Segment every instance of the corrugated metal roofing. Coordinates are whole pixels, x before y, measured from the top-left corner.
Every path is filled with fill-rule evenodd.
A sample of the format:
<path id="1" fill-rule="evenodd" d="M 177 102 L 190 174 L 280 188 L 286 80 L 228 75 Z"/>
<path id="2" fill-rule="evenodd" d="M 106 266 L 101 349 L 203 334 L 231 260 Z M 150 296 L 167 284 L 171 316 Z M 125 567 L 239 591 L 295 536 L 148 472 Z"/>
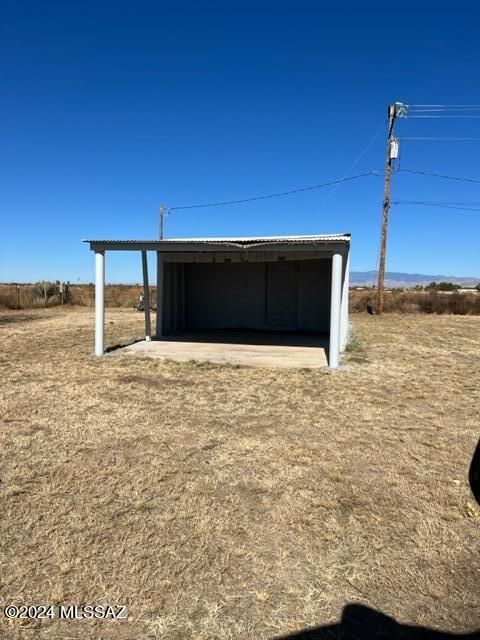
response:
<path id="1" fill-rule="evenodd" d="M 234 243 L 249 244 L 276 243 L 284 243 L 288 244 L 297 243 L 305 243 L 346 242 L 350 241 L 350 233 L 344 233 L 342 234 L 322 234 L 306 235 L 284 236 L 257 236 L 213 237 L 170 238 L 161 240 L 107 240 L 103 239 L 83 240 L 84 242 L 95 243 L 104 243 L 120 245 L 133 243 L 138 244 L 150 244 L 191 243 L 226 244 Z"/>

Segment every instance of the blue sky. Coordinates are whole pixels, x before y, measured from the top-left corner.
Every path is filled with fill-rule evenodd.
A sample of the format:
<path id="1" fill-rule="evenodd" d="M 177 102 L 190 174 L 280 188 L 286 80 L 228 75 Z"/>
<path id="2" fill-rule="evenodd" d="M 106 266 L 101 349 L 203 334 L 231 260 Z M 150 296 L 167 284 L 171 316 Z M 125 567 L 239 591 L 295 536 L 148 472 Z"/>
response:
<path id="1" fill-rule="evenodd" d="M 383 2 L 232 1 L 198 2 L 101 0 L 74 2 L 3 0 L 0 12 L 0 63 L 3 96 L 0 102 L 0 215 L 3 239 L 0 257 L 0 281 L 56 280 L 92 281 L 94 260 L 81 238 L 157 238 L 159 203 L 170 206 L 240 198 L 291 189 L 343 177 L 370 141 L 370 146 L 350 173 L 384 169 L 386 104 L 399 100 L 411 104 L 480 104 L 478 28 L 480 5 L 469 1 L 404 2 L 390 7 Z M 377 175 L 344 184 L 334 191 L 320 190 L 251 204 L 176 212 L 167 218 L 166 236 L 286 234 L 351 231 L 353 270 L 374 269 L 377 259 L 383 180 Z M 480 213 L 399 204 L 391 209 L 388 270 L 459 275 L 480 275 L 479 255 Z M 400 167 L 464 176 L 479 176 L 479 141 L 403 141 Z M 393 178 L 392 199 L 480 202 L 480 185 L 398 173 Z M 480 119 L 410 119 L 399 121 L 399 136 L 480 137 Z M 128 282 L 140 280 L 139 256 L 107 256 L 107 280 Z"/>

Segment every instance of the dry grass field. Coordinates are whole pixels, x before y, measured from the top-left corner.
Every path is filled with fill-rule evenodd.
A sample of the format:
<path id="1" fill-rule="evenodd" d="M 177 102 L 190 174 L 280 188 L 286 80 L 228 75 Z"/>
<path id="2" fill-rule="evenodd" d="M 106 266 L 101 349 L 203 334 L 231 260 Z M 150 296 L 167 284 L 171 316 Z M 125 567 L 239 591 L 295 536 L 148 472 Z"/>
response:
<path id="1" fill-rule="evenodd" d="M 181 364 L 115 354 L 99 359 L 92 358 L 93 311 L 57 308 L 0 314 L 1 525 L 0 540 L 3 555 L 0 590 L 1 604 L 126 604 L 129 618 L 122 621 L 0 621 L 2 639 L 142 640 L 270 639 L 337 622 L 348 603 L 362 603 L 406 623 L 461 633 L 480 628 L 480 511 L 471 498 L 465 478 L 479 431 L 480 371 L 480 317 L 470 316 L 389 315 L 379 318 L 358 313 L 353 319 L 357 334 L 366 341 L 365 351 L 347 354 L 345 370 L 265 370 L 189 363 Z M 107 310 L 107 340 L 114 345 L 141 335 L 143 318 L 132 310 Z M 331 639 L 344 637 L 333 629 Z"/>

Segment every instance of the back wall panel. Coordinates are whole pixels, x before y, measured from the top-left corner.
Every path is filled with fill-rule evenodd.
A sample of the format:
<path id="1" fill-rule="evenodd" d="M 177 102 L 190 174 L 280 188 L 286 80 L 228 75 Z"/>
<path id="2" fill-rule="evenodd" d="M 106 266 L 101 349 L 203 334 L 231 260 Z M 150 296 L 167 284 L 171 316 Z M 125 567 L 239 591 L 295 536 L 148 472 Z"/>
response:
<path id="1" fill-rule="evenodd" d="M 270 328 L 267 324 L 267 270 L 270 263 L 260 262 L 206 262 L 164 263 L 163 314 L 164 334 L 181 330 L 222 329 L 244 329 L 265 330 Z M 296 271 L 296 314 L 295 327 L 287 327 L 301 331 L 328 332 L 330 319 L 330 293 L 331 261 L 327 259 L 310 260 L 292 262 Z"/>
<path id="2" fill-rule="evenodd" d="M 220 263 L 200 264 L 187 264 L 186 276 L 187 280 L 187 325 L 192 329 L 222 328 L 227 329 L 265 329 L 265 263 Z"/>

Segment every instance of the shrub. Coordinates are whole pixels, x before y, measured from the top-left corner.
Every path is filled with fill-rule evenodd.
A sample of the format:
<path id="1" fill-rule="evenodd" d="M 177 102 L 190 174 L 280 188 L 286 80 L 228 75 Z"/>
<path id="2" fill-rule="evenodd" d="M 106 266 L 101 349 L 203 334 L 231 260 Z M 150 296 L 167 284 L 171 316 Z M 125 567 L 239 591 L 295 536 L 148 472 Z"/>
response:
<path id="1" fill-rule="evenodd" d="M 365 341 L 356 334 L 352 332 L 348 341 L 345 348 L 346 352 L 361 352 L 365 351 Z"/>

